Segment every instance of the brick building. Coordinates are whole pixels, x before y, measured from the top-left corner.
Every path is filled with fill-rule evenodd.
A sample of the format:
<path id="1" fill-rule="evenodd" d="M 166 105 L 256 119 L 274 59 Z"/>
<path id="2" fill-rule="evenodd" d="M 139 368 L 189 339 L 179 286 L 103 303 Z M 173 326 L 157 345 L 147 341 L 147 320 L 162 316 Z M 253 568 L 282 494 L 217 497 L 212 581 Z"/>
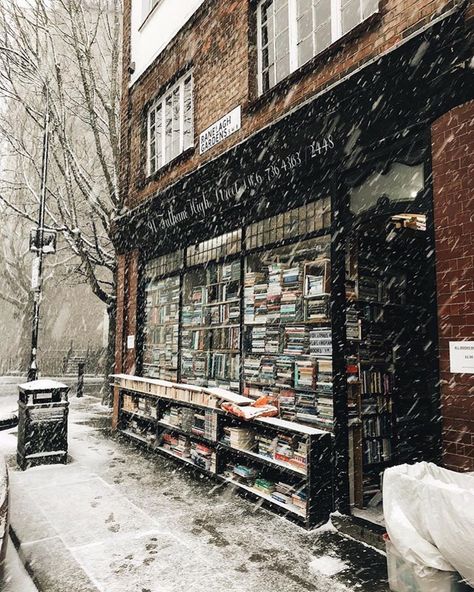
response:
<path id="1" fill-rule="evenodd" d="M 376 505 L 382 469 L 392 463 L 442 459 L 449 468 L 474 470 L 474 408 L 472 372 L 450 372 L 449 342 L 473 339 L 472 115 L 474 106 L 469 33 L 474 13 L 468 4 L 435 0 L 261 0 L 194 0 L 179 8 L 170 0 L 125 0 L 121 159 L 121 189 L 128 208 L 115 224 L 118 261 L 117 372 L 227 388 L 253 398 L 265 393 L 273 397 L 284 419 L 310 424 L 334 433 L 334 504 L 344 511 Z M 115 422 L 119 423 L 119 395 L 115 397 Z"/>

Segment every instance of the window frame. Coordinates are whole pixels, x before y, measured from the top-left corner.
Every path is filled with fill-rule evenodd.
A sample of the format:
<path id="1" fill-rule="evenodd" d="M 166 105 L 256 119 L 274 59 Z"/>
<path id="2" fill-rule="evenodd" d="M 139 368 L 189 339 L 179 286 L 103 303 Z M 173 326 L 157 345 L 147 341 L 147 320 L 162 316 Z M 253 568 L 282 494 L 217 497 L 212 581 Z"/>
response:
<path id="1" fill-rule="evenodd" d="M 194 85 L 193 70 L 189 69 L 170 85 L 157 97 L 150 103 L 146 110 L 146 165 L 145 169 L 147 178 L 151 177 L 188 150 L 194 148 L 195 144 L 194 134 L 195 130 L 194 119 Z M 174 99 L 177 91 L 179 92 L 179 112 L 176 120 L 178 124 L 178 149 L 176 153 L 173 151 L 175 129 L 175 103 Z M 184 129 L 187 121 L 185 115 L 185 108 L 188 97 L 185 93 L 188 82 L 189 86 L 190 112 L 189 117 L 189 128 Z M 171 106 L 171 136 L 167 144 L 168 137 L 166 132 L 167 112 Z M 158 113 L 160 122 L 160 138 L 157 132 L 158 124 Z M 152 157 L 152 150 L 153 143 L 156 148 Z M 150 123 L 154 115 L 154 124 Z M 154 131 L 152 137 L 152 129 L 154 125 Z M 151 165 L 154 159 L 155 164 Z"/>
<path id="2" fill-rule="evenodd" d="M 318 50 L 315 49 L 315 34 L 317 27 L 315 29 L 315 1 L 311 0 L 312 31 L 311 33 L 313 50 L 310 58 L 300 64 L 298 53 L 299 46 L 298 25 L 298 13 L 297 0 L 288 0 L 288 8 L 289 64 L 289 73 L 279 81 L 276 77 L 276 69 L 273 77 L 275 82 L 269 84 L 268 88 L 264 89 L 263 80 L 264 73 L 262 56 L 263 50 L 262 27 L 262 9 L 270 3 L 274 8 L 276 0 L 259 0 L 256 5 L 257 43 L 257 83 L 258 97 L 269 91 L 313 59 L 322 53 L 374 15 L 380 12 L 380 0 L 374 0 L 374 9 L 366 15 L 361 14 L 361 19 L 352 27 L 346 31 L 343 31 L 342 11 L 344 0 L 329 0 L 330 6 L 330 27 L 331 39 L 328 45 Z M 276 60 L 274 55 L 274 67 L 276 68 Z M 273 44 L 275 39 L 274 33 Z"/>

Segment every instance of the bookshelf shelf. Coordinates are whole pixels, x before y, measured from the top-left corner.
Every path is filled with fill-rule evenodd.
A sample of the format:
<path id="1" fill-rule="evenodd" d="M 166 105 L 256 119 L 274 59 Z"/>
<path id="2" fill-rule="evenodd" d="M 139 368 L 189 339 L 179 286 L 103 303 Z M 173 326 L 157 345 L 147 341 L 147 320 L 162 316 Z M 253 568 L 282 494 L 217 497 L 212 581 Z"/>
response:
<path id="1" fill-rule="evenodd" d="M 190 458 L 184 457 L 178 454 L 177 454 L 170 450 L 161 446 L 157 446 L 153 449 L 170 457 L 194 468 L 201 472 L 211 476 L 215 476 L 216 474 L 215 472 L 209 471 L 198 465 L 193 462 Z"/>
<path id="2" fill-rule="evenodd" d="M 118 429 L 121 434 L 133 439 L 148 446 L 152 447 L 153 445 L 151 442 L 144 437 L 130 430 Z"/>
<path id="3" fill-rule="evenodd" d="M 264 463 L 276 467 L 280 470 L 289 472 L 306 477 L 307 473 L 305 469 L 301 469 L 291 464 L 276 460 L 270 457 L 265 456 L 257 453 L 250 450 L 246 450 L 233 447 L 227 445 L 219 441 L 218 446 L 233 453 L 240 454 Z"/>
<path id="4" fill-rule="evenodd" d="M 134 418 L 138 418 L 138 419 L 147 421 L 153 423 L 157 420 L 151 416 L 148 416 L 144 414 L 133 412 L 124 409 L 121 411 L 125 414 L 130 416 Z"/>
<path id="5" fill-rule="evenodd" d="M 208 444 L 216 444 L 216 441 L 194 433 L 189 431 L 184 430 L 181 428 L 173 425 L 166 422 L 161 421 L 157 421 L 156 424 L 159 427 L 169 431 L 184 435 L 192 439 L 197 441 L 201 441 Z"/>
<path id="6" fill-rule="evenodd" d="M 287 504 L 280 502 L 274 498 L 267 494 L 257 489 L 250 487 L 231 478 L 223 476 L 220 476 L 220 479 L 225 482 L 229 483 L 264 500 L 269 502 L 274 505 L 284 509 L 290 513 L 306 519 L 306 514 L 303 510 L 298 508 L 292 504 Z"/>

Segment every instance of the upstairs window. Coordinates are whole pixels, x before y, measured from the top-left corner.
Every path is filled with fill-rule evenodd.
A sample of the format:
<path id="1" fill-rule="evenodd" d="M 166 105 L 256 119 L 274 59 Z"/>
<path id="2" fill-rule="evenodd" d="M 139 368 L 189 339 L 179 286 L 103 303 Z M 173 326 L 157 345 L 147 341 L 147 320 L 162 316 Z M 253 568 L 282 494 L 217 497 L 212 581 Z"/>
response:
<path id="1" fill-rule="evenodd" d="M 162 0 L 142 0 L 142 21 L 144 21 L 148 16 L 161 1 Z"/>
<path id="2" fill-rule="evenodd" d="M 265 92 L 333 43 L 378 10 L 378 0 L 262 0 L 257 8 L 259 93 Z"/>
<path id="3" fill-rule="evenodd" d="M 191 73 L 187 73 L 173 86 L 169 90 L 154 101 L 148 111 L 147 120 L 147 147 L 148 151 L 147 166 L 148 175 L 151 175 L 189 148 L 193 146 L 194 142 L 193 107 L 193 81 Z"/>

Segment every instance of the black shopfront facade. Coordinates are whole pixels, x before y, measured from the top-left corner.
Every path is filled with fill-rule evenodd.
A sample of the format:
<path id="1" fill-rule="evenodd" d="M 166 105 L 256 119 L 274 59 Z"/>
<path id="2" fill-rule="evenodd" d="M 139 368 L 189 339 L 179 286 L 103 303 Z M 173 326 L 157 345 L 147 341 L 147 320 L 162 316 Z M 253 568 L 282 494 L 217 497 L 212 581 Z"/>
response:
<path id="1" fill-rule="evenodd" d="M 333 432 L 333 460 L 334 506 L 345 513 L 352 506 L 363 508 L 377 497 L 384 466 L 440 457 L 440 434 L 437 353 L 436 303 L 430 125 L 439 116 L 469 99 L 469 74 L 463 66 L 467 46 L 463 13 L 458 9 L 406 42 L 178 182 L 116 221 L 116 248 L 119 253 L 139 250 L 139 294 L 136 374 L 201 385 L 221 386 L 255 398 L 264 393 L 275 398 L 282 417 Z"/>

